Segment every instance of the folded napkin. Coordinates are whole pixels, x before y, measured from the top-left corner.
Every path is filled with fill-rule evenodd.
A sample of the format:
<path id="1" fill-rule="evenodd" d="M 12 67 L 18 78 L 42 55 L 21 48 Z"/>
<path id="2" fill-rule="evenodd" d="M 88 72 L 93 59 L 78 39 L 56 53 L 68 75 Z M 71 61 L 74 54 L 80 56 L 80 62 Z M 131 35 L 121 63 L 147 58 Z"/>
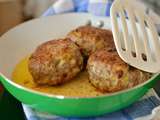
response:
<path id="1" fill-rule="evenodd" d="M 147 120 L 152 118 L 150 115 L 154 109 L 155 108 L 159 105 L 160 105 L 160 100 L 159 98 L 153 89 L 151 89 L 143 98 L 130 106 L 122 110 L 108 114 L 102 116 L 96 117 L 87 118 L 83 118 L 83 120 Z M 111 4 L 112 4 L 113 0 L 59 0 L 49 8 L 43 15 L 44 17 L 46 16 L 50 16 L 55 14 L 59 14 L 69 12 L 88 12 L 94 15 L 105 16 L 109 16 Z M 22 104 L 23 106 L 26 117 L 29 120 L 80 120 L 80 118 L 66 118 L 49 114 L 36 111 L 36 110 L 31 108 L 24 104 Z M 141 4 L 141 5 L 145 10 L 146 8 L 146 12 L 154 18 L 155 18 L 156 23 L 158 21 L 157 19 L 158 17 L 152 12 L 148 12 L 148 8 Z"/>

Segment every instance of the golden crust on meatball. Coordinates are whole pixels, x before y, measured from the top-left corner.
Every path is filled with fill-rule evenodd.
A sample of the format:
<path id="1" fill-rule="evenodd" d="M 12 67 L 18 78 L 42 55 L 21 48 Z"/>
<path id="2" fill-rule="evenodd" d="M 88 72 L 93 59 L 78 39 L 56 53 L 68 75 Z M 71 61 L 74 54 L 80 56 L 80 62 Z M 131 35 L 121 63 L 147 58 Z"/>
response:
<path id="1" fill-rule="evenodd" d="M 102 29 L 90 26 L 81 26 L 76 29 L 71 31 L 67 36 L 69 38 L 73 41 L 79 46 L 81 50 L 83 55 L 88 57 L 90 55 L 97 50 L 104 49 L 102 48 L 111 49 L 115 49 L 115 47 L 113 39 L 112 32 L 109 30 Z"/>
<path id="2" fill-rule="evenodd" d="M 138 84 L 143 82 L 149 78 L 151 74 L 143 72 L 130 66 L 121 60 L 116 51 L 108 51 L 105 49 L 104 49 L 94 53 L 90 56 L 88 61 L 87 68 L 89 74 L 89 78 L 92 85 L 103 92 L 113 92 L 128 88 L 130 88 Z"/>
<path id="3" fill-rule="evenodd" d="M 74 42 L 73 42 L 69 39 L 57 39 L 59 40 L 55 40 L 49 41 L 40 45 L 31 56 L 29 59 L 29 63 L 28 66 L 29 70 L 33 77 L 35 83 L 42 85 L 56 85 L 61 84 L 72 79 L 74 77 L 80 72 L 83 66 L 83 59 L 79 49 L 75 44 Z"/>

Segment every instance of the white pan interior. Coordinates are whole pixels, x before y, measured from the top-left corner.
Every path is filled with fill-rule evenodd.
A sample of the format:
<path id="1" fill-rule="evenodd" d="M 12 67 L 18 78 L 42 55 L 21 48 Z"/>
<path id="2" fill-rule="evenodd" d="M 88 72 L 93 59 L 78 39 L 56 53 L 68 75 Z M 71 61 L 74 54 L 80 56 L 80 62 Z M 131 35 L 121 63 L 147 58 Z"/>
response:
<path id="1" fill-rule="evenodd" d="M 69 14 L 59 15 L 48 17 L 36 19 L 20 25 L 12 29 L 6 33 L 1 37 L 0 38 L 0 72 L 8 78 L 10 79 L 11 77 L 12 72 L 15 66 L 21 59 L 27 55 L 31 54 L 36 47 L 41 43 L 50 40 L 57 38 L 62 38 L 71 30 L 79 26 L 84 25 L 86 24 L 88 20 L 91 20 L 93 24 L 95 24 L 100 21 L 105 21 L 104 28 L 111 29 L 110 19 L 105 17 L 94 17 L 88 14 L 81 14 L 71 13 Z"/>
<path id="2" fill-rule="evenodd" d="M 107 29 L 111 29 L 111 23 L 109 18 L 105 17 L 96 17 L 89 14 L 83 13 L 70 13 L 68 14 L 58 15 L 47 17 L 39 18 L 22 24 L 12 29 L 6 33 L 1 37 L 0 38 L 0 75 L 1 73 L 5 76 L 10 79 L 12 73 L 15 66 L 21 59 L 30 54 L 31 54 L 38 45 L 46 41 L 59 38 L 63 38 L 68 32 L 74 29 L 79 26 L 84 25 L 90 20 L 91 21 L 93 26 L 97 26 L 97 23 L 103 22 L 104 24 L 103 28 Z M 131 28 L 129 23 L 127 20 L 127 23 L 129 27 L 129 32 Z M 119 28 L 121 32 L 122 30 L 121 24 L 119 24 Z M 139 31 L 141 39 L 143 33 Z M 135 51 L 133 46 L 131 50 Z M 120 32 L 121 37 L 123 33 Z M 122 44 L 122 48 L 124 46 L 123 42 Z M 148 39 L 151 39 L 150 35 Z M 130 40 L 133 40 L 130 36 Z M 121 21 L 117 22 L 121 23 Z M 143 44 L 143 42 L 140 43 Z"/>

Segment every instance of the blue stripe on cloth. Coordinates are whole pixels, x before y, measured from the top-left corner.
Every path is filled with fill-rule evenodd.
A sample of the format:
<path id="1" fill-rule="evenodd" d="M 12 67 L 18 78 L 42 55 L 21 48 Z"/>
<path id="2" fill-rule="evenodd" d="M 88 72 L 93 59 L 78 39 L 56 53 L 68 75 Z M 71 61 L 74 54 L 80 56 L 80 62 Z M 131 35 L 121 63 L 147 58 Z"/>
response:
<path id="1" fill-rule="evenodd" d="M 82 118 L 84 119 L 80 118 L 73 118 L 75 117 L 66 118 L 58 116 L 55 118 L 54 116 L 53 119 L 42 117 L 44 113 L 40 113 L 35 111 L 35 110 L 30 108 L 26 106 L 25 105 L 25 109 L 26 111 L 24 112 L 30 111 L 30 116 L 27 116 L 28 120 L 118 120 L 116 119 L 121 120 L 133 120 L 133 119 L 147 115 L 149 115 L 156 106 L 160 105 L 160 101 L 154 96 L 150 96 L 152 97 L 149 97 L 145 99 L 138 101 L 135 103 L 126 108 L 122 109 L 124 110 L 119 110 L 119 111 L 107 114 L 102 116 L 94 117 Z M 42 114 L 40 117 L 39 114 Z"/>
<path id="2" fill-rule="evenodd" d="M 106 16 L 110 16 L 110 9 L 113 2 L 113 0 L 109 0 L 107 4 L 106 5 L 106 10 L 105 14 Z"/>
<path id="3" fill-rule="evenodd" d="M 123 117 L 124 115 L 126 119 L 129 120 L 133 120 L 131 116 L 126 112 L 124 111 L 126 110 L 121 110 L 122 114 L 123 112 Z"/>
<path id="4" fill-rule="evenodd" d="M 143 100 L 143 102 L 141 101 L 139 101 L 129 107 L 125 109 L 124 108 L 125 113 L 128 113 L 129 117 L 130 115 L 132 119 L 133 119 L 137 118 L 141 116 L 145 116 L 151 114 L 152 110 L 157 106 L 160 105 L 160 101 L 154 96 L 152 96 L 148 98 Z"/>
<path id="5" fill-rule="evenodd" d="M 129 120 L 125 118 L 127 117 L 123 115 L 125 114 L 123 114 L 122 111 L 118 111 L 116 112 L 110 113 L 103 116 L 98 117 L 94 120 Z"/>
<path id="6" fill-rule="evenodd" d="M 149 97 L 149 100 L 153 102 L 152 103 L 155 105 L 153 106 L 159 106 L 160 105 L 160 101 L 158 99 L 154 99 L 156 98 L 152 96 L 153 97 Z"/>
<path id="7" fill-rule="evenodd" d="M 45 12 L 44 13 L 42 16 L 46 17 L 44 16 L 50 16 L 55 14 L 55 12 L 53 8 L 54 7 L 49 7 L 51 8 L 47 8 L 49 9 Z"/>
<path id="8" fill-rule="evenodd" d="M 106 3 L 92 3 L 88 5 L 88 12 L 89 12 L 97 16 L 105 16 L 106 12 Z"/>
<path id="9" fill-rule="evenodd" d="M 72 0 L 75 8 L 75 12 L 87 12 L 88 4 L 89 0 Z"/>

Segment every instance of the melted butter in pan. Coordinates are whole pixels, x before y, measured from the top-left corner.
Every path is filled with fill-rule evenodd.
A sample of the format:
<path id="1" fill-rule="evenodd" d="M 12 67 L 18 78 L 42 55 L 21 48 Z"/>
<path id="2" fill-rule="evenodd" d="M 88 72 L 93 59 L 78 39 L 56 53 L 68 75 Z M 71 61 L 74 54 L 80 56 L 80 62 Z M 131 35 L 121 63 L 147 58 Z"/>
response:
<path id="1" fill-rule="evenodd" d="M 102 95 L 104 93 L 102 93 L 98 91 L 90 84 L 88 79 L 88 75 L 86 71 L 84 71 L 80 73 L 72 80 L 62 85 L 54 86 L 40 86 L 36 85 L 33 81 L 33 79 L 31 75 L 28 70 L 28 57 L 26 57 L 26 58 L 20 61 L 15 68 L 12 75 L 12 79 L 15 80 L 13 81 L 25 87 L 38 91 L 45 93 L 56 95 L 60 95 L 74 97 L 90 97 Z"/>

